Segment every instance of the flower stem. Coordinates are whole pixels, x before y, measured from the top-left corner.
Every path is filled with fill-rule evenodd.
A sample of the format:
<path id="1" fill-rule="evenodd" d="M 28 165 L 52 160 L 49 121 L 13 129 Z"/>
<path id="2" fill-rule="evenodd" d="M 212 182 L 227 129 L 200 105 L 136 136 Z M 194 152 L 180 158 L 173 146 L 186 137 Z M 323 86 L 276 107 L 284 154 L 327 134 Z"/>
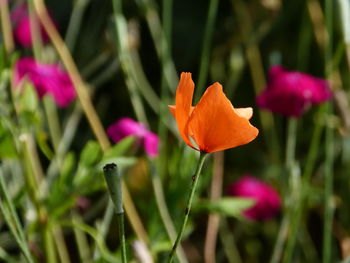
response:
<path id="1" fill-rule="evenodd" d="M 185 211 L 185 215 L 179 232 L 176 240 L 171 251 L 167 262 L 170 263 L 173 261 L 173 258 L 175 254 L 177 247 L 179 244 L 184 233 L 185 228 L 189 215 L 192 204 L 195 191 L 199 178 L 201 170 L 205 160 L 207 153 L 201 152 L 197 167 L 195 173 L 195 174 L 192 178 L 192 182 L 191 186 L 190 193 L 186 206 Z"/>
<path id="2" fill-rule="evenodd" d="M 125 234 L 124 227 L 124 213 L 122 195 L 122 180 L 121 176 L 118 171 L 117 165 L 112 163 L 105 165 L 103 169 L 105 177 L 108 187 L 111 198 L 115 207 L 115 211 L 117 215 L 118 226 L 120 242 L 121 242 L 122 259 L 122 263 L 127 263 L 126 250 Z"/>

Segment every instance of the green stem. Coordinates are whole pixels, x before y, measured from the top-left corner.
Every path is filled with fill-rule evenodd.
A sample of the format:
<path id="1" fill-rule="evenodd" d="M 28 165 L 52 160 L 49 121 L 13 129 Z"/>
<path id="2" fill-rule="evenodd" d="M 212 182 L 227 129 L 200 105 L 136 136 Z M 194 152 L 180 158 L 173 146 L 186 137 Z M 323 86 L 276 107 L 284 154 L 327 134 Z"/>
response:
<path id="1" fill-rule="evenodd" d="M 292 165 L 293 166 L 295 159 L 296 138 L 297 136 L 297 119 L 295 118 L 289 118 L 288 121 L 287 141 L 286 150 L 286 163 L 287 169 L 291 169 Z"/>
<path id="2" fill-rule="evenodd" d="M 32 40 L 32 47 L 35 59 L 38 61 L 41 61 L 42 40 L 41 38 L 39 24 L 39 20 L 38 20 L 34 10 L 34 5 L 32 0 L 28 0 L 28 8 L 30 20 L 30 32 Z"/>
<path id="3" fill-rule="evenodd" d="M 122 180 L 121 176 L 118 171 L 117 165 L 112 163 L 106 164 L 103 168 L 104 174 L 108 187 L 111 198 L 115 207 L 115 211 L 117 215 L 120 243 L 121 241 L 122 261 L 123 263 L 127 263 L 126 250 L 125 234 L 124 227 L 124 211 L 123 207 L 122 188 Z"/>
<path id="4" fill-rule="evenodd" d="M 243 262 L 240 255 L 239 251 L 236 245 L 236 241 L 235 240 L 234 235 L 230 229 L 226 218 L 221 218 L 220 222 L 219 233 L 219 234 L 227 259 L 229 263 L 241 263 Z"/>
<path id="5" fill-rule="evenodd" d="M 210 55 L 211 41 L 214 29 L 217 12 L 218 6 L 218 0 L 210 0 L 206 25 L 205 28 L 204 37 L 203 42 L 202 40 L 203 46 L 201 56 L 201 60 L 200 64 L 199 75 L 197 83 L 197 90 L 196 92 L 198 98 L 200 93 L 201 94 L 202 94 L 206 81 L 208 73 Z"/>
<path id="6" fill-rule="evenodd" d="M 153 189 L 155 196 L 156 204 L 166 231 L 171 242 L 174 243 L 176 239 L 177 234 L 172 220 L 169 213 L 164 196 L 163 188 L 161 180 L 159 175 L 152 166 L 152 164 L 150 164 L 152 168 L 151 177 L 151 178 Z M 180 262 L 187 262 L 183 249 L 182 249 L 180 245 L 179 248 L 177 252 L 177 256 Z"/>
<path id="7" fill-rule="evenodd" d="M 332 253 L 332 229 L 334 208 L 333 193 L 333 173 L 334 151 L 333 147 L 334 143 L 334 132 L 332 127 L 327 127 L 326 130 L 325 146 L 326 148 L 325 152 L 326 152 L 324 172 L 325 188 L 325 203 L 324 220 L 323 243 L 323 263 L 331 262 Z M 329 101 L 328 110 L 330 116 L 333 110 L 332 106 Z"/>
<path id="8" fill-rule="evenodd" d="M 54 150 L 54 151 L 57 156 L 58 148 L 61 136 L 61 132 L 57 110 L 57 108 L 54 103 L 52 97 L 45 96 L 43 101 L 44 105 L 45 112 L 47 120 L 49 131 L 49 132 Z M 60 161 L 62 160 L 57 159 L 58 165 L 60 168 Z"/>
<path id="9" fill-rule="evenodd" d="M 289 183 L 287 186 L 287 190 L 288 194 L 286 204 L 287 209 L 284 214 L 280 227 L 278 237 L 272 254 L 271 263 L 279 262 L 282 256 L 283 249 L 285 245 L 287 239 L 287 235 L 292 225 L 291 224 L 292 222 L 291 215 L 293 215 L 293 205 L 292 207 L 294 192 L 295 190 L 291 183 L 294 176 L 295 164 L 295 153 L 297 133 L 297 119 L 293 118 L 289 118 L 288 120 L 286 150 L 285 164 L 288 171 Z M 288 241 L 287 247 L 285 252 L 285 256 L 287 259 L 292 256 L 293 248 L 292 244 Z"/>
<path id="10" fill-rule="evenodd" d="M 37 215 L 37 219 L 40 223 L 45 222 L 41 228 L 41 233 L 42 241 L 44 245 L 46 260 L 48 262 L 53 263 L 57 262 L 56 257 L 50 226 L 48 222 L 48 216 L 45 207 L 41 205 L 39 194 L 39 186 L 43 179 L 43 174 L 40 162 L 34 141 L 30 133 L 25 133 L 20 135 L 20 141 L 22 145 L 23 157 L 24 163 L 26 170 L 24 173 L 26 177 L 27 187 L 28 194 L 36 210 Z"/>
<path id="11" fill-rule="evenodd" d="M 177 248 L 182 238 L 189 215 L 192 204 L 195 191 L 199 178 L 201 170 L 205 160 L 207 153 L 201 152 L 197 167 L 194 176 L 193 175 L 192 181 L 189 198 L 188 199 L 185 210 L 185 215 L 179 232 L 176 240 L 171 251 L 167 262 L 170 263 L 172 262 Z"/>
<path id="12" fill-rule="evenodd" d="M 276 240 L 275 245 L 273 252 L 270 262 L 271 263 L 279 263 L 282 256 L 284 246 L 286 238 L 287 238 L 289 226 L 290 224 L 290 217 L 288 213 L 285 213 L 284 217 L 282 218 L 282 222 L 281 222 L 277 238 L 277 242 Z"/>
<path id="13" fill-rule="evenodd" d="M 70 19 L 65 39 L 65 42 L 70 51 L 73 52 L 79 32 L 81 25 L 83 16 L 86 9 L 90 1 L 91 0 L 77 0 L 75 3 Z"/>
<path id="14" fill-rule="evenodd" d="M 323 238 L 323 246 L 322 255 L 323 263 L 331 262 L 332 254 L 332 229 L 334 208 L 333 199 L 333 176 L 334 154 L 334 133 L 333 128 L 330 124 L 326 127 L 325 146 L 325 155 L 324 178 L 325 190 L 324 194 L 325 202 L 324 215 Z M 329 79 L 332 74 L 332 50 L 333 30 L 332 26 L 333 12 L 333 0 L 325 0 L 325 12 L 326 28 L 329 36 L 328 40 L 325 45 L 325 73 L 328 78 Z M 328 119 L 333 113 L 333 109 L 332 102 L 327 102 L 327 113 Z"/>
<path id="15" fill-rule="evenodd" d="M 127 263 L 126 250 L 125 234 L 124 225 L 124 212 L 117 214 L 118 227 L 119 233 L 120 243 L 121 241 L 122 261 L 123 263 Z"/>
<path id="16" fill-rule="evenodd" d="M 5 199 L 0 201 L 0 211 L 2 212 L 3 216 L 16 240 L 24 256 L 28 263 L 33 263 L 34 261 L 30 253 L 22 226 L 16 212 L 15 207 L 9 195 L 7 186 L 4 179 L 4 175 L 0 169 L 0 187 L 1 199 Z M 3 203 L 6 203 L 7 207 L 5 207 Z"/>

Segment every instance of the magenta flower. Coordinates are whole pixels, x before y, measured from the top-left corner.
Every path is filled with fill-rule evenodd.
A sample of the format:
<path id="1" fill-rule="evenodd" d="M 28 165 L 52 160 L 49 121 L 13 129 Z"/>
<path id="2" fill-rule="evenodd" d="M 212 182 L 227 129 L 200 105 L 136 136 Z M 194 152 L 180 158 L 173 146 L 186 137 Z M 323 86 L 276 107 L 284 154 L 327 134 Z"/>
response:
<path id="1" fill-rule="evenodd" d="M 274 188 L 267 184 L 250 175 L 246 175 L 234 183 L 229 186 L 227 191 L 229 195 L 234 196 L 254 199 L 256 201 L 255 205 L 244 212 L 245 217 L 249 219 L 254 221 L 263 220 L 267 220 L 273 218 L 280 210 L 281 202 L 280 197 L 278 193 Z"/>
<path id="2" fill-rule="evenodd" d="M 328 100 L 332 97 L 332 93 L 326 80 L 314 77 L 310 75 L 299 72 L 289 71 L 285 70 L 282 66 L 274 66 L 270 68 L 267 87 L 257 98 L 256 102 L 259 107 L 290 117 L 300 117 L 310 106 L 322 103 Z"/>
<path id="3" fill-rule="evenodd" d="M 16 42 L 25 47 L 28 48 L 32 47 L 32 40 L 31 31 L 30 20 L 26 4 L 20 4 L 12 11 L 11 16 L 11 20 L 13 24 L 14 30 L 14 35 Z M 41 24 L 39 24 L 39 27 L 41 36 L 43 43 L 47 43 L 49 40 L 48 36 L 46 32 Z"/>
<path id="4" fill-rule="evenodd" d="M 14 67 L 14 78 L 15 86 L 17 86 L 24 77 L 31 82 L 35 88 L 39 97 L 42 98 L 44 95 L 49 94 L 51 95 L 56 103 L 60 107 L 65 107 L 69 105 L 71 101 L 75 100 L 76 95 L 75 90 L 71 81 L 67 73 L 57 64 L 52 64 L 42 63 L 36 62 L 33 58 L 28 57 L 22 58 L 17 61 Z"/>
<path id="5" fill-rule="evenodd" d="M 158 155 L 158 151 L 159 139 L 157 135 L 146 128 L 144 124 L 137 122 L 130 118 L 126 117 L 120 119 L 116 122 L 111 125 L 107 128 L 107 133 L 113 142 L 118 142 L 122 139 L 128 136 L 135 136 L 138 140 L 139 143 L 143 144 L 144 149 L 149 156 L 154 157 Z"/>

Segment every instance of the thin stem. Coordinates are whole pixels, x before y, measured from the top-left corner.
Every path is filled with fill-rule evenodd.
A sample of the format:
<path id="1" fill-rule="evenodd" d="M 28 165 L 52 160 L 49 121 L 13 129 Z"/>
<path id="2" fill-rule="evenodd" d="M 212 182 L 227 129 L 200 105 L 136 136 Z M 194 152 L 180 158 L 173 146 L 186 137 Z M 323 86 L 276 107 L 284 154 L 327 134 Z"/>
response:
<path id="1" fill-rule="evenodd" d="M 45 112 L 49 130 L 49 132 L 54 150 L 54 151 L 57 156 L 58 148 L 61 136 L 61 130 L 58 117 L 57 108 L 52 98 L 47 96 L 43 100 Z M 57 158 L 58 166 L 60 166 L 60 158 Z"/>
<path id="2" fill-rule="evenodd" d="M 227 259 L 229 263 L 241 263 L 243 262 L 241 258 L 240 254 L 236 245 L 235 239 L 233 234 L 229 227 L 228 223 L 226 218 L 221 218 L 219 231 L 220 237 Z"/>
<path id="3" fill-rule="evenodd" d="M 75 3 L 70 19 L 65 39 L 65 42 L 70 51 L 73 52 L 79 32 L 83 16 L 86 9 L 90 1 L 91 0 L 77 0 Z"/>
<path id="4" fill-rule="evenodd" d="M 126 250 L 125 234 L 124 225 L 124 212 L 121 213 L 118 213 L 117 216 L 119 237 L 121 244 L 121 245 L 122 263 L 127 263 Z"/>
<path id="5" fill-rule="evenodd" d="M 8 1 L 6 1 L 2 0 L 1 2 L 0 0 L 0 16 L 2 28 L 2 36 L 3 34 L 5 48 L 8 55 L 11 54 L 14 49 L 14 42 L 12 33 L 12 29 L 9 11 Z"/>
<path id="6" fill-rule="evenodd" d="M 293 166 L 295 159 L 296 138 L 297 136 L 297 119 L 295 118 L 289 118 L 288 121 L 287 141 L 286 150 L 286 165 L 288 169 L 291 169 L 292 165 Z"/>
<path id="7" fill-rule="evenodd" d="M 151 179 L 157 207 L 159 211 L 161 218 L 163 224 L 170 240 L 172 244 L 173 243 L 175 242 L 177 234 L 167 206 L 166 203 L 165 196 L 164 198 L 163 186 L 159 175 L 155 170 L 151 162 Z M 180 262 L 187 262 L 187 260 L 185 256 L 185 254 L 181 246 L 180 245 L 177 251 L 177 256 Z"/>
<path id="8" fill-rule="evenodd" d="M 30 20 L 30 31 L 32 42 L 32 48 L 34 55 L 34 56 L 37 61 L 41 61 L 42 40 L 41 38 L 40 31 L 40 27 L 39 22 L 35 13 L 33 4 L 33 0 L 29 0 L 28 3 L 28 8 Z"/>
<path id="9" fill-rule="evenodd" d="M 324 175 L 325 185 L 325 204 L 324 219 L 323 242 L 323 263 L 331 262 L 332 254 L 332 229 L 334 208 L 333 193 L 333 173 L 334 151 L 333 147 L 334 143 L 334 132 L 332 127 L 326 127 L 326 154 Z M 329 101 L 329 109 L 328 111 L 330 115 L 333 111 L 332 106 Z"/>
<path id="10" fill-rule="evenodd" d="M 277 238 L 270 262 L 271 263 L 279 263 L 282 256 L 284 246 L 286 238 L 287 238 L 289 225 L 290 225 L 290 219 L 289 215 L 285 215 L 282 219 L 279 230 Z"/>
<path id="11" fill-rule="evenodd" d="M 137 3 L 144 3 L 146 11 L 145 14 L 145 18 L 149 28 L 155 47 L 158 57 L 162 62 L 163 50 L 163 45 L 159 45 L 162 43 L 165 43 L 163 38 L 166 37 L 167 39 L 167 29 L 162 30 L 160 19 L 157 10 L 154 6 L 153 1 L 147 0 L 139 1 Z M 165 65 L 163 69 L 165 74 L 165 79 L 170 92 L 174 94 L 173 84 L 178 82 L 178 78 L 174 63 L 170 58 Z M 171 43 L 168 37 L 166 45 Z M 167 21 L 164 25 L 164 27 L 168 27 Z M 169 14 L 169 9 L 165 11 Z M 166 19 L 170 19 L 170 14 Z M 168 49 L 170 53 L 170 46 L 168 46 Z M 169 5 L 163 8 L 169 8 Z M 165 34 L 162 33 L 165 32 Z M 166 3 L 169 4 L 171 3 Z"/>
<path id="12" fill-rule="evenodd" d="M 291 183 L 294 176 L 295 162 L 295 153 L 297 133 L 297 119 L 293 118 L 289 118 L 287 126 L 287 138 L 285 158 L 285 164 L 288 171 L 289 183 L 287 189 L 288 194 L 286 204 L 287 209 L 284 214 L 280 227 L 278 237 L 276 242 L 271 260 L 271 263 L 279 262 L 282 256 L 283 249 L 285 245 L 287 239 L 287 235 L 292 225 L 291 215 L 293 215 L 293 205 L 292 207 L 294 192 L 296 189 L 293 188 Z M 285 252 L 285 256 L 287 260 L 292 257 L 293 247 L 294 249 L 293 243 L 288 242 L 287 247 Z"/>
<path id="13" fill-rule="evenodd" d="M 81 229 L 77 228 L 73 228 L 74 235 L 76 242 L 80 259 L 80 262 L 85 263 L 90 262 L 91 260 L 91 254 L 90 252 L 88 240 L 86 235 Z M 77 212 L 73 211 L 72 210 L 71 216 L 72 222 L 83 223 L 83 221 L 81 217 Z"/>
<path id="14" fill-rule="evenodd" d="M 0 200 L 0 210 L 4 216 L 5 220 L 6 221 L 20 248 L 24 256 L 28 263 L 33 263 L 34 261 L 28 247 L 23 228 L 16 212 L 15 207 L 9 195 L 7 187 L 1 169 L 0 171 L 0 187 L 1 199 L 3 198 L 4 200 Z M 5 201 L 7 205 L 7 209 L 3 204 Z"/>
<path id="15" fill-rule="evenodd" d="M 182 238 L 189 215 L 193 200 L 194 195 L 196 188 L 205 159 L 207 155 L 207 153 L 201 152 L 197 167 L 194 175 L 192 178 L 192 182 L 190 190 L 190 194 L 186 205 L 185 211 L 185 215 L 179 232 L 176 240 L 171 251 L 167 262 L 170 263 L 172 262 L 177 248 Z"/>
<path id="16" fill-rule="evenodd" d="M 219 1 L 217 0 L 210 0 L 208 12 L 208 15 L 206 21 L 204 36 L 203 41 L 202 40 L 203 45 L 201 55 L 200 67 L 199 71 L 199 75 L 197 83 L 197 92 L 196 90 L 197 97 L 204 92 L 203 91 L 204 87 L 206 83 L 208 72 L 209 66 L 210 52 L 213 32 L 214 30 L 217 13 L 218 5 Z"/>
<path id="17" fill-rule="evenodd" d="M 325 190 L 324 194 L 325 202 L 324 216 L 323 237 L 323 246 L 322 255 L 323 263 L 331 262 L 332 254 L 332 229 L 334 208 L 333 199 L 333 176 L 334 154 L 334 133 L 333 128 L 330 124 L 326 127 L 325 148 L 325 157 L 324 178 Z M 329 36 L 328 40 L 325 45 L 325 73 L 328 78 L 332 75 L 332 70 L 333 66 L 332 61 L 332 53 L 333 45 L 332 47 L 333 33 L 332 23 L 333 15 L 333 0 L 325 0 L 325 10 L 326 28 Z M 332 116 L 333 111 L 333 107 L 332 102 L 328 102 L 327 107 L 327 115 Z"/>

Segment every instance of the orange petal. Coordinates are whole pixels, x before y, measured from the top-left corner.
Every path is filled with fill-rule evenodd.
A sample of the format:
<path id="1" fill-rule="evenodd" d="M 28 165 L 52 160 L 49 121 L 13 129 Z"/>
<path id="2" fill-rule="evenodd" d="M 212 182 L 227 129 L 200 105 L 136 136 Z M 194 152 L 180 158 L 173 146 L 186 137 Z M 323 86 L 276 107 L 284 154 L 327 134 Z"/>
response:
<path id="1" fill-rule="evenodd" d="M 170 112 L 173 116 L 175 119 L 175 115 L 176 107 L 175 105 L 168 105 L 168 107 L 170 111 Z"/>
<path id="2" fill-rule="evenodd" d="M 195 108 L 188 122 L 189 129 L 193 133 L 193 137 L 200 149 L 201 150 L 207 152 L 215 152 L 235 147 L 246 144 L 253 140 L 258 134 L 258 130 L 248 122 L 248 118 L 251 117 L 250 109 L 234 109 L 231 103 L 222 91 L 222 86 L 218 83 L 213 83 L 206 91 L 196 107 Z"/>
<path id="3" fill-rule="evenodd" d="M 180 81 L 176 93 L 176 106 L 169 111 L 175 110 L 173 112 L 175 117 L 180 134 L 183 139 L 190 147 L 195 148 L 191 142 L 188 134 L 187 123 L 191 114 L 192 103 L 194 88 L 194 83 L 191 77 L 191 73 L 182 73 L 180 77 Z"/>

